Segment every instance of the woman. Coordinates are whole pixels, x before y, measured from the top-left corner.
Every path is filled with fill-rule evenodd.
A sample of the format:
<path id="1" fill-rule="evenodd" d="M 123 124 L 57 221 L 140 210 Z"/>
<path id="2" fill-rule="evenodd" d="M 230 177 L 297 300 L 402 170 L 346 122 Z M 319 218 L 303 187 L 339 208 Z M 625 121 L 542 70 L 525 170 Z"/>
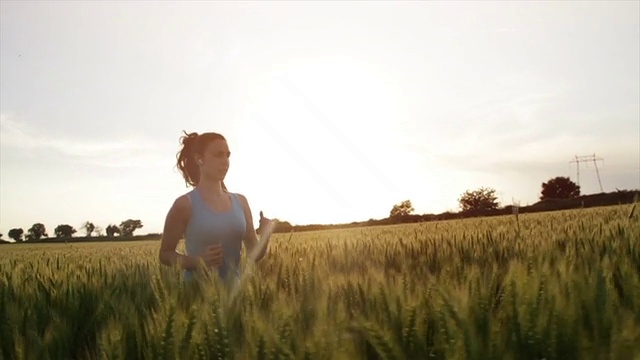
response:
<path id="1" fill-rule="evenodd" d="M 191 278 L 196 270 L 202 265 L 210 269 L 216 269 L 222 280 L 228 280 L 230 275 L 237 280 L 239 273 L 239 264 L 242 242 L 253 261 L 260 261 L 266 253 L 269 236 L 260 243 L 257 236 L 247 199 L 241 194 L 228 192 L 223 180 L 228 172 L 230 152 L 225 138 L 218 133 L 188 134 L 182 137 L 182 148 L 177 155 L 177 165 L 187 184 L 193 186 L 192 190 L 176 199 L 170 209 L 166 217 L 159 253 L 160 263 L 170 266 L 178 265 L 185 270 L 185 278 Z M 176 253 L 177 242 L 184 237 L 185 241 L 186 255 Z M 260 229 L 271 225 L 270 220 L 263 217 L 261 211 L 260 216 Z"/>

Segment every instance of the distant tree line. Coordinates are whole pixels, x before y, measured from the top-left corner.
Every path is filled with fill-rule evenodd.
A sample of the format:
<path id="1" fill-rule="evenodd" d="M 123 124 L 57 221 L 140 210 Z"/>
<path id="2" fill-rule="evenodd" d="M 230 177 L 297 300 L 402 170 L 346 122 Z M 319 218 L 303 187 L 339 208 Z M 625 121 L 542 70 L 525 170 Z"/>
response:
<path id="1" fill-rule="evenodd" d="M 481 187 L 475 190 L 468 190 L 463 193 L 458 200 L 459 206 L 462 213 L 473 212 L 477 212 L 497 210 L 500 206 L 495 189 L 488 187 Z M 542 183 L 541 193 L 539 198 L 541 201 L 548 200 L 554 200 L 575 198 L 580 196 L 580 186 L 575 183 L 568 177 L 563 177 L 559 176 Z M 390 212 L 389 218 L 399 217 L 412 214 L 414 209 L 409 199 L 398 204 L 394 205 Z"/>
<path id="2" fill-rule="evenodd" d="M 501 206 L 496 195 L 496 189 L 489 187 L 481 187 L 475 190 L 466 190 L 458 199 L 460 212 L 446 212 L 439 214 L 414 214 L 415 210 L 410 200 L 405 200 L 392 206 L 387 218 L 331 225 L 318 224 L 302 225 L 293 225 L 286 221 L 279 220 L 274 232 L 281 233 L 296 232 L 329 229 L 339 229 L 366 226 L 384 225 L 430 221 L 457 219 L 480 216 L 491 216 L 511 214 L 520 211 L 520 213 L 558 210 L 589 206 L 602 206 L 635 201 L 640 193 L 635 191 L 620 191 L 610 194 L 601 194 L 581 196 L 580 187 L 568 177 L 557 176 L 542 183 L 538 203 L 529 206 L 523 207 L 518 203 Z"/>
<path id="3" fill-rule="evenodd" d="M 631 199 L 637 199 L 639 192 L 633 191 L 621 191 L 611 194 L 601 194 L 591 195 L 587 197 L 581 196 L 580 187 L 568 177 L 559 176 L 550 179 L 542 184 L 538 203 L 522 208 L 518 203 L 500 207 L 495 188 L 485 187 L 465 191 L 458 200 L 460 212 L 447 212 L 440 214 L 428 214 L 420 215 L 414 214 L 415 210 L 410 200 L 405 200 L 392 206 L 388 218 L 377 220 L 371 219 L 367 221 L 353 222 L 346 224 L 325 224 L 293 225 L 287 221 L 277 219 L 277 224 L 274 232 L 278 233 L 296 231 L 305 231 L 391 224 L 438 220 L 456 219 L 474 216 L 487 216 L 507 214 L 518 211 L 523 212 L 549 211 L 573 208 L 581 206 L 593 206 L 612 205 L 616 203 L 627 202 Z M 41 223 L 37 223 L 27 230 L 26 237 L 22 228 L 15 228 L 8 231 L 8 236 L 16 242 L 31 241 L 37 241 L 48 237 L 45 226 Z M 106 238 L 121 237 L 132 237 L 135 231 L 143 227 L 141 220 L 127 219 L 118 225 L 110 224 L 105 228 Z M 73 237 L 77 230 L 68 224 L 60 224 L 54 230 L 55 238 L 62 239 Z M 84 232 L 86 238 L 90 238 L 94 234 L 102 238 L 103 229 L 94 225 L 92 222 L 86 221 L 81 228 Z M 259 227 L 256 232 L 261 233 Z"/>
<path id="4" fill-rule="evenodd" d="M 23 228 L 14 228 L 10 229 L 7 235 L 16 242 L 22 242 L 37 241 L 49 238 L 47 230 L 44 224 L 40 223 L 35 223 L 27 230 L 26 235 Z M 114 237 L 115 235 L 126 236 L 132 236 L 136 230 L 143 227 L 141 220 L 135 219 L 128 219 L 121 222 L 120 225 L 109 224 L 106 229 L 106 237 Z M 71 238 L 77 233 L 77 229 L 68 224 L 61 224 L 55 227 L 54 232 L 55 238 Z M 103 237 L 103 228 L 94 225 L 91 221 L 87 221 L 80 226 L 84 233 L 86 238 L 91 238 L 94 234 L 99 237 Z M 0 233 L 0 238 L 3 236 Z"/>

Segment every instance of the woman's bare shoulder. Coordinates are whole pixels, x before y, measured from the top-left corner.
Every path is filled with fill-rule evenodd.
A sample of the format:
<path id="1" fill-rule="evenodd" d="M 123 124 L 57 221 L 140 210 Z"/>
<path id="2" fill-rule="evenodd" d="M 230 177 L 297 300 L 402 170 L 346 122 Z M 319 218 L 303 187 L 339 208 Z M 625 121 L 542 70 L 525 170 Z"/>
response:
<path id="1" fill-rule="evenodd" d="M 179 196 L 175 199 L 172 205 L 171 209 L 172 211 L 183 215 L 183 216 L 187 216 L 190 214 L 191 208 L 191 200 L 188 193 Z"/>

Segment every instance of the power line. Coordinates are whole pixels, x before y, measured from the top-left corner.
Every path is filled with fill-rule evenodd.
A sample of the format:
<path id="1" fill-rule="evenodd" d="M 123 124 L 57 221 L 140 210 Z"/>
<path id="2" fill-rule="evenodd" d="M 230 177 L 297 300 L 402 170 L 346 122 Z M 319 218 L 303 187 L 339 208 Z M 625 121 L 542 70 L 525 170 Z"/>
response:
<path id="1" fill-rule="evenodd" d="M 583 162 L 585 163 L 592 162 L 594 163 L 597 177 L 601 192 L 604 192 L 603 189 L 599 172 L 597 161 L 605 162 L 603 158 L 599 158 L 594 154 L 592 155 L 585 155 L 581 156 L 575 155 L 575 159 L 569 162 L 572 163 L 576 163 L 577 181 L 577 185 L 580 185 L 580 163 Z"/>

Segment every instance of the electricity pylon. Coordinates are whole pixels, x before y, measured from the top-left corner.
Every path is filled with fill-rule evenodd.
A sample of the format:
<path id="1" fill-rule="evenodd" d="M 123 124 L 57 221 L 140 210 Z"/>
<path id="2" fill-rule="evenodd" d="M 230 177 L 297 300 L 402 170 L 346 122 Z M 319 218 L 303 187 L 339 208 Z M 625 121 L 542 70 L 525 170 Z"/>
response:
<path id="1" fill-rule="evenodd" d="M 593 162 L 595 166 L 595 169 L 600 188 L 601 192 L 603 192 L 603 189 L 599 173 L 597 162 L 599 160 L 604 161 L 604 159 L 598 157 L 594 154 L 590 155 L 579 156 L 575 155 L 575 159 L 569 162 L 572 163 L 576 163 L 577 169 L 577 185 L 580 185 L 580 162 Z"/>

